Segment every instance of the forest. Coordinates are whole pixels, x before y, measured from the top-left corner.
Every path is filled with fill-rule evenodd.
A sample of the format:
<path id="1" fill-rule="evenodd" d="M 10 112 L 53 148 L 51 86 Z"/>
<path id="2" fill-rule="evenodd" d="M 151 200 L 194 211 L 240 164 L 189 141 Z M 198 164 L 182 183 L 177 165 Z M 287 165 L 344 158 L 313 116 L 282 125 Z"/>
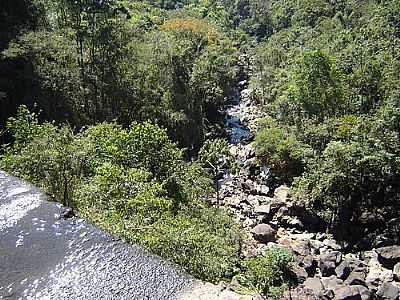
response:
<path id="1" fill-rule="evenodd" d="M 286 248 L 270 248 L 264 255 L 248 258 L 241 254 L 248 235 L 231 212 L 215 205 L 215 187 L 220 175 L 210 171 L 210 166 L 222 164 L 233 172 L 239 172 L 225 138 L 223 112 L 241 80 L 246 82 L 250 99 L 262 113 L 254 138 L 255 155 L 258 166 L 268 166 L 272 173 L 268 183 L 271 189 L 281 185 L 289 186 L 291 201 L 314 216 L 319 223 L 310 230 L 330 233 L 347 251 L 361 251 L 400 243 L 400 0 L 310 0 L 298 1 L 268 0 L 2 0 L 0 8 L 0 169 L 30 182 L 46 191 L 49 196 L 74 210 L 76 214 L 178 265 L 197 278 L 216 283 L 237 278 L 242 291 L 255 291 L 271 299 L 282 299 L 282 293 L 298 284 L 290 268 L 295 258 Z"/>

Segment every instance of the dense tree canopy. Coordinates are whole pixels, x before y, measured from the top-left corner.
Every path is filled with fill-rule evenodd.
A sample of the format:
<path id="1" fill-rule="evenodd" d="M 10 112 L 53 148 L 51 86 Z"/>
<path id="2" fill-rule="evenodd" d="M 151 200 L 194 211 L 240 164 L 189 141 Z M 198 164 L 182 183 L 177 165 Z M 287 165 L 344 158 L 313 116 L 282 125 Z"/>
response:
<path id="1" fill-rule="evenodd" d="M 366 215 L 379 219 L 378 215 L 390 219 L 398 217 L 399 205 L 399 184 L 395 183 L 400 174 L 398 159 L 400 147 L 399 140 L 399 111 L 398 76 L 394 70 L 398 67 L 399 55 L 398 15 L 399 1 L 301 1 L 302 8 L 290 2 L 272 1 L 271 16 L 274 33 L 254 48 L 254 73 L 251 79 L 253 97 L 262 103 L 270 117 L 260 123 L 261 129 L 256 138 L 258 155 L 273 167 L 281 180 L 290 182 L 294 179 L 294 197 L 324 218 L 328 227 L 340 237 L 357 243 L 360 237 L 377 228 L 377 222 L 365 223 Z M 342 226 L 347 223 L 356 226 Z"/>

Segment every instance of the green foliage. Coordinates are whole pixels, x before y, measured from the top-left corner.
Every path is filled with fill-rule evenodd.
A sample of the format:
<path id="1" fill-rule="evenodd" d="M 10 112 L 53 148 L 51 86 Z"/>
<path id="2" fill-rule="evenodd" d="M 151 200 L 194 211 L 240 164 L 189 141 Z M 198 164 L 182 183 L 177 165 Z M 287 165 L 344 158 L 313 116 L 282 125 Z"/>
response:
<path id="1" fill-rule="evenodd" d="M 76 51 L 71 40 L 63 36 L 60 32 L 39 31 L 37 32 L 30 32 L 22 35 L 14 42 L 10 43 L 9 47 L 3 52 L 4 59 L 11 61 L 17 61 L 23 66 L 22 70 L 17 69 L 12 85 L 4 88 L 8 96 L 7 98 L 16 97 L 15 102 L 19 104 L 24 94 L 21 95 L 18 89 L 28 89 L 28 93 L 35 96 L 38 107 L 42 110 L 43 116 L 50 120 L 69 120 L 74 124 L 78 126 L 87 121 L 91 113 L 92 103 L 80 75 L 80 70 L 77 60 Z"/>
<path id="2" fill-rule="evenodd" d="M 10 119 L 8 128 L 15 138 L 15 143 L 4 148 L 4 153 L 0 158 L 0 169 L 4 170 L 26 179 L 39 186 L 65 205 L 72 206 L 83 216 L 106 229 L 122 236 L 134 243 L 139 243 L 155 253 L 180 265 L 186 270 L 199 278 L 216 282 L 222 279 L 231 277 L 238 263 L 242 236 L 240 229 L 231 216 L 217 208 L 203 207 L 199 202 L 211 192 L 211 182 L 205 171 L 196 163 L 188 164 L 181 160 L 181 150 L 168 138 L 166 130 L 147 122 L 135 123 L 125 129 L 115 124 L 104 123 L 85 129 L 75 135 L 69 126 L 56 126 L 49 123 L 39 124 L 36 114 L 30 113 L 26 107 L 20 107 L 16 118 Z"/>
<path id="3" fill-rule="evenodd" d="M 245 260 L 244 265 L 245 270 L 243 274 L 238 277 L 240 283 L 245 286 L 251 289 L 262 293 L 271 299 L 280 299 L 282 292 L 288 287 L 284 285 L 290 268 L 289 264 L 294 260 L 293 255 L 286 249 L 277 247 L 268 250 L 264 256 L 259 256 Z"/>
<path id="4" fill-rule="evenodd" d="M 294 178 L 294 195 L 297 200 L 305 203 L 325 220 L 337 237 L 355 241 L 365 234 L 381 234 L 386 225 L 382 224 L 369 227 L 363 223 L 366 215 L 384 215 L 386 219 L 398 218 L 398 188 L 395 182 L 399 176 L 398 162 L 399 144 L 399 78 L 398 73 L 399 51 L 396 45 L 399 41 L 398 26 L 394 25 L 399 7 L 397 1 L 339 1 L 333 2 L 313 0 L 300 2 L 271 1 L 270 19 L 274 28 L 272 35 L 254 49 L 255 71 L 250 80 L 252 96 L 265 106 L 270 119 L 260 123 L 260 129 L 256 137 L 257 153 L 260 158 L 274 167 L 275 175 Z M 289 168 L 291 162 L 296 162 L 295 168 Z"/>
<path id="5" fill-rule="evenodd" d="M 228 142 L 223 139 L 215 139 L 213 140 L 207 140 L 203 145 L 199 152 L 199 156 L 198 159 L 200 163 L 204 166 L 210 168 L 208 167 L 214 168 L 217 166 L 224 166 L 228 169 L 234 165 L 234 158 L 230 152 L 228 146 Z"/>
<path id="6" fill-rule="evenodd" d="M 17 0 L 4 0 L 0 9 L 0 52 L 7 46 L 8 42 L 17 36 L 21 32 L 28 30 L 32 30 L 37 29 L 42 21 L 43 13 L 44 15 L 43 7 L 39 1 Z"/>
<path id="7" fill-rule="evenodd" d="M 85 210 L 86 216 L 102 227 L 123 237 L 130 242 L 139 243 L 154 253 L 179 265 L 186 271 L 200 279 L 216 282 L 232 277 L 240 260 L 239 253 L 242 238 L 242 234 L 238 226 L 227 213 L 215 208 L 199 207 L 182 209 L 177 215 L 163 214 L 162 218 L 151 224 L 137 222 L 137 215 L 121 218 L 120 214 L 110 211 L 100 213 L 93 210 Z"/>
<path id="8" fill-rule="evenodd" d="M 315 52 L 305 53 L 291 75 L 291 78 L 287 92 L 287 98 L 288 104 L 285 100 L 278 108 L 286 121 L 293 119 L 293 121 L 298 121 L 301 114 L 305 114 L 305 117 L 315 117 L 321 120 L 328 116 L 332 116 L 338 113 L 341 113 L 344 108 L 343 97 L 343 93 L 339 75 L 336 67 L 333 61 L 322 52 L 317 51 Z M 294 105 L 293 109 L 289 105 Z"/>
<path id="9" fill-rule="evenodd" d="M 349 116 L 341 122 L 337 128 L 336 137 L 339 141 L 331 141 L 324 150 L 321 155 L 310 161 L 303 176 L 295 180 L 294 184 L 295 190 L 294 194 L 296 198 L 306 203 L 324 218 L 331 228 L 335 228 L 340 225 L 360 222 L 361 217 L 363 213 L 373 211 L 378 208 L 393 207 L 393 211 L 389 213 L 388 218 L 394 217 L 398 203 L 394 197 L 399 191 L 395 183 L 400 175 L 398 155 L 400 146 L 393 132 L 388 131 L 384 133 L 379 129 L 379 125 L 372 120 L 359 120 Z M 339 226 L 339 230 L 346 238 L 346 230 L 341 230 Z"/>
<path id="10" fill-rule="evenodd" d="M 143 170 L 122 168 L 122 167 L 108 163 L 104 164 L 96 168 L 93 175 L 81 183 L 77 190 L 77 194 L 75 197 L 77 205 L 80 209 L 96 209 L 106 211 L 114 211 L 122 216 L 135 216 L 137 224 L 141 224 L 152 223 L 163 215 L 167 213 L 171 210 L 172 200 L 162 196 L 165 194 L 161 184 L 151 178 L 150 174 Z"/>
<path id="11" fill-rule="evenodd" d="M 264 127 L 258 131 L 255 142 L 255 148 L 257 156 L 259 157 L 272 167 L 278 175 L 282 176 L 284 180 L 291 180 L 293 176 L 297 176 L 301 174 L 303 169 L 303 161 L 306 154 L 307 147 L 301 143 L 291 131 L 289 128 L 283 128 L 277 127 L 277 123 L 273 119 L 267 118 L 260 122 Z"/>
<path id="12" fill-rule="evenodd" d="M 156 223 L 142 238 L 142 242 L 154 252 L 175 262 L 182 266 L 188 271 L 198 277 L 208 281 L 217 282 L 225 278 L 231 277 L 235 270 L 236 266 L 239 262 L 240 244 L 241 239 L 240 230 L 228 214 L 215 208 L 204 208 L 197 211 L 184 210 L 174 218 L 165 218 Z"/>
<path id="13" fill-rule="evenodd" d="M 97 4 L 92 1 L 67 2 L 56 0 L 43 1 L 49 26 L 41 31 L 25 33 L 18 37 L 3 53 L 4 62 L 14 71 L 16 63 L 20 66 L 7 82 L 0 82 L 0 92 L 12 106 L 1 119 L 7 118 L 24 98 L 33 98 L 43 112 L 43 117 L 49 120 L 66 121 L 77 127 L 98 122 L 115 120 L 127 127 L 134 121 L 153 120 L 167 128 L 169 133 L 180 145 L 197 148 L 204 139 L 207 119 L 215 117 L 208 108 L 221 106 L 227 98 L 236 73 L 235 65 L 237 57 L 236 48 L 227 35 L 223 35 L 210 21 L 185 15 L 178 17 L 168 17 L 166 12 L 145 3 L 133 1 L 103 1 Z"/>

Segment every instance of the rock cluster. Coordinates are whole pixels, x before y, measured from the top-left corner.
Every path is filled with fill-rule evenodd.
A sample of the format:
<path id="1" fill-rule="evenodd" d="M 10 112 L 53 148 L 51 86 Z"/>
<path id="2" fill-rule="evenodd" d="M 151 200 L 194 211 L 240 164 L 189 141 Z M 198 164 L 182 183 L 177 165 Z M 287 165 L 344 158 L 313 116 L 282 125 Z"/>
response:
<path id="1" fill-rule="evenodd" d="M 222 181 L 220 193 L 222 197 L 220 204 L 233 211 L 250 236 L 242 253 L 248 257 L 259 255 L 272 246 L 286 247 L 292 251 L 296 258 L 292 268 L 293 277 L 298 284 L 296 288 L 289 291 L 285 294 L 285 299 L 387 299 L 394 300 L 399 299 L 400 289 L 400 246 L 389 246 L 358 253 L 345 253 L 341 245 L 328 234 L 319 232 L 313 233 L 305 230 L 313 226 L 317 228 L 318 218 L 310 214 L 303 208 L 290 201 L 288 196 L 289 188 L 285 186 L 281 186 L 275 189 L 271 196 L 268 186 L 262 184 L 262 172 L 252 177 L 256 162 L 254 158 L 253 144 L 232 146 L 231 150 L 240 159 L 242 168 L 238 175 L 232 175 Z"/>
<path id="2" fill-rule="evenodd" d="M 228 173 L 220 182 L 220 199 L 219 204 L 234 213 L 248 234 L 248 239 L 243 249 L 243 256 L 251 257 L 263 254 L 270 247 L 285 247 L 294 253 L 295 261 L 291 268 L 293 278 L 297 284 L 284 294 L 284 299 L 336 299 L 340 300 L 363 299 L 382 299 L 393 300 L 400 299 L 400 246 L 388 246 L 357 253 L 346 253 L 343 248 L 331 235 L 321 232 L 319 228 L 320 220 L 304 208 L 291 201 L 289 195 L 289 186 L 270 187 L 266 183 L 269 176 L 269 171 L 267 167 L 259 165 L 255 156 L 254 143 L 241 143 L 234 145 L 230 145 L 230 153 L 235 156 L 240 167 L 240 173 L 233 175 Z M 255 120 L 260 116 L 259 112 L 253 113 L 255 107 L 247 104 L 251 100 L 246 100 L 244 106 L 241 117 L 252 129 L 256 128 Z"/>

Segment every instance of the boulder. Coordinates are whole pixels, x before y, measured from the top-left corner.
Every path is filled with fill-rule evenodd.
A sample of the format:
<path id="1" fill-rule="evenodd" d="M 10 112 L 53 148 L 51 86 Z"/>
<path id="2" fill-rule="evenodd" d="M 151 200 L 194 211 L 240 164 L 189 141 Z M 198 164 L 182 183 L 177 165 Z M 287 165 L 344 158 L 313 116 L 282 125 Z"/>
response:
<path id="1" fill-rule="evenodd" d="M 273 198 L 266 196 L 252 196 L 255 197 L 260 204 L 271 204 L 269 205 L 273 206 L 271 205 L 277 201 Z M 277 207 L 276 209 L 278 209 Z"/>
<path id="2" fill-rule="evenodd" d="M 231 207 L 238 209 L 240 209 L 240 204 L 242 200 L 240 196 L 236 195 L 234 195 L 230 197 L 226 197 L 224 200 L 225 204 Z"/>
<path id="3" fill-rule="evenodd" d="M 377 293 L 377 297 L 378 296 L 383 300 L 398 300 L 400 296 L 400 289 L 396 286 L 388 282 L 384 282 L 380 287 Z"/>
<path id="4" fill-rule="evenodd" d="M 334 291 L 336 300 L 367 300 L 371 299 L 371 292 L 366 288 L 367 287 L 354 285 L 355 286 L 344 286 Z"/>
<path id="5" fill-rule="evenodd" d="M 319 300 L 320 298 L 311 290 L 302 286 L 300 286 L 292 290 L 286 291 L 283 295 L 283 296 L 282 300 L 306 300 L 304 299 L 311 300 Z"/>
<path id="6" fill-rule="evenodd" d="M 335 272 L 338 278 L 344 280 L 350 275 L 351 271 L 351 269 L 350 264 L 348 260 L 344 260 L 336 267 Z"/>
<path id="7" fill-rule="evenodd" d="M 301 262 L 300 260 L 299 265 L 303 267 L 305 269 L 309 276 L 314 276 L 316 272 L 316 267 L 317 269 L 318 264 L 317 260 L 312 255 L 308 255 L 304 257 L 301 257 Z"/>
<path id="8" fill-rule="evenodd" d="M 320 279 L 315 277 L 313 278 L 307 278 L 305 282 L 304 283 L 304 287 L 307 289 L 312 290 L 315 295 L 319 296 L 323 294 L 324 288 L 322 283 Z"/>
<path id="9" fill-rule="evenodd" d="M 253 227 L 255 225 L 256 221 L 253 219 L 247 217 L 242 223 L 243 227 Z"/>
<path id="10" fill-rule="evenodd" d="M 285 185 L 283 185 L 275 189 L 274 194 L 274 198 L 280 202 L 287 202 L 288 195 L 290 190 L 290 188 Z"/>
<path id="11" fill-rule="evenodd" d="M 283 221 L 282 220 L 285 216 L 289 216 L 290 212 L 287 206 L 280 206 L 276 213 L 275 214 L 274 220 L 275 219 L 279 221 Z"/>
<path id="12" fill-rule="evenodd" d="M 322 283 L 325 289 L 326 290 L 330 290 L 335 291 L 343 287 L 344 285 L 342 280 L 333 275 L 327 278 L 322 278 Z"/>
<path id="13" fill-rule="evenodd" d="M 332 251 L 327 253 L 320 256 L 319 265 L 319 267 L 323 276 L 327 276 L 334 275 L 336 266 L 341 262 L 341 253 L 337 251 Z"/>
<path id="14" fill-rule="evenodd" d="M 252 195 L 248 195 L 247 199 L 246 197 L 246 202 L 250 204 L 251 206 L 256 207 L 259 205 L 259 198 L 256 196 Z"/>
<path id="15" fill-rule="evenodd" d="M 257 160 L 254 156 L 253 158 L 247 159 L 244 163 L 244 167 L 247 168 L 251 168 L 257 166 Z"/>
<path id="16" fill-rule="evenodd" d="M 267 196 L 269 192 L 269 188 L 265 185 L 256 185 L 255 188 L 258 195 Z"/>
<path id="17" fill-rule="evenodd" d="M 341 250 L 342 247 L 334 240 L 330 239 L 325 239 L 324 241 L 323 239 L 323 244 L 329 248 L 335 250 Z"/>
<path id="18" fill-rule="evenodd" d="M 348 277 L 345 281 L 345 284 L 350 285 L 358 285 L 367 286 L 365 280 L 366 276 L 364 272 L 358 271 L 353 271 Z"/>
<path id="19" fill-rule="evenodd" d="M 303 223 L 296 217 L 285 216 L 281 221 L 283 223 L 287 226 L 291 228 L 295 228 L 299 230 L 304 230 L 305 227 Z"/>
<path id="20" fill-rule="evenodd" d="M 247 181 L 242 182 L 242 186 L 243 190 L 244 190 L 254 195 L 255 194 L 257 193 L 255 187 L 255 185 L 253 181 L 249 179 L 245 180 Z"/>
<path id="21" fill-rule="evenodd" d="M 291 215 L 294 216 L 298 217 L 298 218 L 302 223 L 308 227 L 311 227 L 315 229 L 321 229 L 322 223 L 320 219 L 317 215 L 313 214 L 312 212 L 302 205 L 293 204 L 291 208 Z"/>
<path id="22" fill-rule="evenodd" d="M 368 273 L 366 277 L 366 282 L 369 288 L 372 289 L 376 290 L 383 282 L 389 282 L 393 281 L 393 275 L 392 271 L 382 267 L 378 260 L 378 256 L 376 252 L 375 251 L 372 251 L 368 252 L 364 252 L 370 256 L 370 258 L 368 262 Z"/>
<path id="23" fill-rule="evenodd" d="M 271 208 L 269 204 L 265 204 L 267 205 L 259 205 L 254 208 L 254 213 L 258 215 L 269 215 L 271 211 Z"/>
<path id="24" fill-rule="evenodd" d="M 323 250 L 325 247 L 321 241 L 317 240 L 310 240 L 310 242 L 312 249 L 315 254 L 321 254 L 319 253 L 324 252 Z"/>
<path id="25" fill-rule="evenodd" d="M 400 262 L 400 245 L 392 245 L 394 246 L 390 246 L 382 247 L 375 250 L 378 254 L 378 259 L 381 264 L 385 267 L 389 269 L 392 269 L 396 264 Z"/>
<path id="26" fill-rule="evenodd" d="M 394 266 L 393 270 L 393 274 L 394 278 L 398 281 L 400 281 L 400 263 L 398 263 Z"/>
<path id="27" fill-rule="evenodd" d="M 297 283 L 301 283 L 305 282 L 308 277 L 308 274 L 304 268 L 296 264 L 292 266 L 291 269 L 292 276 L 295 278 Z"/>
<path id="28" fill-rule="evenodd" d="M 290 245 L 294 253 L 301 256 L 307 256 L 311 254 L 311 246 L 309 241 L 307 240 L 300 240 L 302 241 L 297 241 L 293 243 Z"/>
<path id="29" fill-rule="evenodd" d="M 276 230 L 271 227 L 270 225 L 266 224 L 259 224 L 252 229 L 251 232 L 252 233 L 254 238 L 259 241 L 264 243 L 271 242 L 275 242 L 276 240 Z"/>

